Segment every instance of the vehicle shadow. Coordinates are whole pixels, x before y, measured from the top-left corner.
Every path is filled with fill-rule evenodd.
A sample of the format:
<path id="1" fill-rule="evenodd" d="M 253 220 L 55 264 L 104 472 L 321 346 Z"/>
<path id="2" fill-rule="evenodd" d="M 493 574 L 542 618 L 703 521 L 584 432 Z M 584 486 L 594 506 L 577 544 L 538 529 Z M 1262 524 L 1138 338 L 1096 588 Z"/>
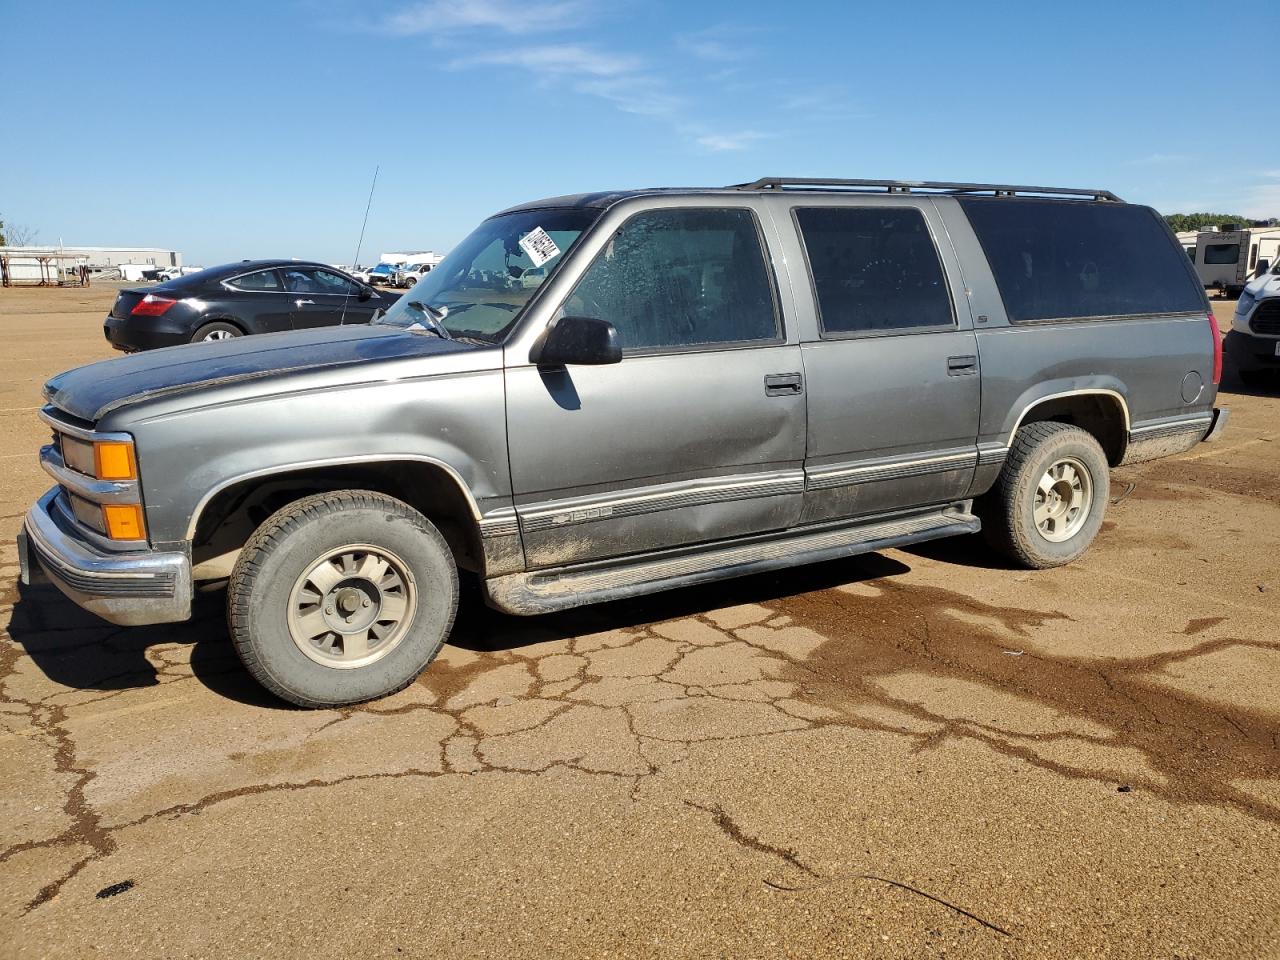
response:
<path id="1" fill-rule="evenodd" d="M 190 673 L 213 692 L 242 703 L 271 708 L 289 707 L 268 693 L 245 672 L 227 636 L 223 610 L 226 595 L 220 590 L 196 595 L 192 619 L 186 623 L 133 627 L 112 625 L 79 608 L 51 585 L 16 585 L 17 596 L 6 629 L 13 642 L 21 647 L 47 679 L 62 687 L 108 693 L 155 686 L 183 677 L 183 668 L 156 654 L 156 648 L 176 645 L 190 648 Z"/>
<path id="2" fill-rule="evenodd" d="M 162 647 L 190 647 L 189 673 L 213 693 L 238 703 L 270 709 L 295 709 L 258 685 L 242 667 L 228 636 L 224 616 L 225 590 L 215 589 L 197 594 L 193 619 L 185 623 L 119 628 L 80 609 L 51 585 L 19 586 L 7 629 L 12 641 L 21 647 L 49 681 L 69 689 L 113 692 L 157 686 L 185 676 L 185 657 L 165 658 Z M 450 644 L 479 654 L 494 653 L 582 635 L 698 615 L 728 606 L 775 601 L 853 583 L 903 575 L 912 568 L 896 559 L 873 553 L 788 570 L 745 577 L 528 618 L 505 615 L 485 606 L 477 578 L 465 578 Z"/>
<path id="3" fill-rule="evenodd" d="M 761 604 L 850 584 L 906 574 L 911 568 L 905 563 L 877 552 L 774 572 L 758 574 L 532 617 L 515 617 L 495 611 L 484 604 L 478 582 L 473 577 L 465 583 L 450 644 L 479 653 L 496 652 L 593 633 L 694 616 L 730 606 L 746 604 Z"/>

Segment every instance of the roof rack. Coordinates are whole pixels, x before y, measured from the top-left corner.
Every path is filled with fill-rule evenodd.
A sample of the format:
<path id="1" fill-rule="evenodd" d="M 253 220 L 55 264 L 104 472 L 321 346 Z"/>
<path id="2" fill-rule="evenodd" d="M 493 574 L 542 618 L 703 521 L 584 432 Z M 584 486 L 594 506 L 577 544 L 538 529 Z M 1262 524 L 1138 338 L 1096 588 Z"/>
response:
<path id="1" fill-rule="evenodd" d="M 1111 191 L 1096 189 L 1079 189 L 1014 185 L 892 180 L 767 177 L 748 183 L 730 185 L 728 189 L 751 190 L 817 189 L 828 190 L 870 191 L 881 188 L 890 193 L 911 193 L 917 191 L 951 194 L 990 194 L 997 197 L 1030 196 L 1054 196 L 1091 198 L 1096 201 L 1124 202 Z"/>

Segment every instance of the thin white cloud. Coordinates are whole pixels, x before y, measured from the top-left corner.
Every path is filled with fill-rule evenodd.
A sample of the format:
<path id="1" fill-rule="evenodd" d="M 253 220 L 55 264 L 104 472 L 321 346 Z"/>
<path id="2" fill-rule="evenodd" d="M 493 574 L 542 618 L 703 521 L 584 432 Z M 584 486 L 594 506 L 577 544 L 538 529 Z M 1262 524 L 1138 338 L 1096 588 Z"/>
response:
<path id="1" fill-rule="evenodd" d="M 523 34 L 560 29 L 581 23 L 587 13 L 587 4 L 580 0 L 530 0 L 524 3 L 513 0 L 424 0 L 406 6 L 384 18 L 379 26 L 388 32 L 403 35 L 451 33 L 472 30 L 495 30 L 510 34 Z"/>
<path id="2" fill-rule="evenodd" d="M 483 52 L 456 58 L 448 65 L 455 70 L 482 65 L 503 65 L 522 68 L 537 74 L 550 75 L 570 75 L 611 78 L 634 73 L 642 66 L 641 60 L 633 56 L 598 50 L 576 44 L 558 44 Z"/>
<path id="3" fill-rule="evenodd" d="M 706 150 L 713 152 L 741 151 L 746 149 L 762 139 L 766 139 L 769 135 L 757 131 L 748 130 L 744 131 L 717 133 L 707 133 L 697 136 L 695 140 L 696 144 Z"/>
<path id="4" fill-rule="evenodd" d="M 731 26 L 719 26 L 677 36 L 676 45 L 678 49 L 698 59 L 716 63 L 722 63 L 740 61 L 753 55 L 755 51 L 745 42 L 746 38 L 757 31 L 750 28 Z"/>
<path id="5" fill-rule="evenodd" d="M 562 30 L 581 24 L 592 16 L 597 0 L 456 0 L 419 0 L 380 21 L 382 31 L 403 35 L 427 35 L 454 54 L 445 65 L 454 71 L 497 66 L 521 71 L 541 86 L 556 86 L 605 101 L 621 112 L 661 119 L 703 151 L 743 151 L 768 135 L 752 130 L 716 131 L 690 117 L 697 104 L 675 90 L 669 76 L 635 53 L 583 42 L 512 44 L 499 41 L 497 35 L 521 35 Z M 753 30 L 731 26 L 717 27 L 677 37 L 675 43 L 697 60 L 722 64 L 742 59 L 753 52 L 742 42 Z"/>
<path id="6" fill-rule="evenodd" d="M 1134 166 L 1163 166 L 1182 163 L 1189 159 L 1186 155 L 1176 154 L 1153 153 L 1143 157 L 1130 160 L 1128 164 Z"/>

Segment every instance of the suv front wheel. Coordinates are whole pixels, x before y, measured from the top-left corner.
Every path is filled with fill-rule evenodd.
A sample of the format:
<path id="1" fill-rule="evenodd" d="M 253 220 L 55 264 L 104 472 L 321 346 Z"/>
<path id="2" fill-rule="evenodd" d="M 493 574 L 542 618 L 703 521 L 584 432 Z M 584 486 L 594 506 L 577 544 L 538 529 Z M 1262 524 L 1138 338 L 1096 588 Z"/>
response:
<path id="1" fill-rule="evenodd" d="M 1084 553 L 1101 527 L 1109 494 L 1109 467 L 1101 446 L 1092 435 L 1077 427 L 1055 422 L 1032 423 L 1018 430 L 997 483 L 980 505 L 984 532 L 991 545 L 1017 563 L 1030 568 L 1048 568 L 1066 564 Z"/>
<path id="2" fill-rule="evenodd" d="M 303 707 L 331 707 L 364 701 L 391 694 L 412 682 L 437 654 L 451 630 L 457 604 L 458 578 L 451 550 L 435 526 L 402 501 L 371 491 L 345 490 L 305 497 L 277 511 L 258 528 L 242 549 L 228 584 L 228 624 L 237 653 L 253 677 L 278 696 Z"/>

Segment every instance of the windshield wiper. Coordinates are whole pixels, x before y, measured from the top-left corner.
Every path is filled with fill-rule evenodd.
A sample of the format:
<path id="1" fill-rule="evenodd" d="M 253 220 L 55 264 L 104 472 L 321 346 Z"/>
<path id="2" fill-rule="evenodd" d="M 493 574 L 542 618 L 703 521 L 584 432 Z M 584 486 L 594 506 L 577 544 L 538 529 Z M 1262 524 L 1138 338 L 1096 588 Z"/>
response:
<path id="1" fill-rule="evenodd" d="M 410 301 L 406 304 L 423 315 L 430 324 L 423 329 L 429 329 L 442 339 L 450 340 L 455 339 L 442 322 L 448 313 L 448 307 L 432 308 L 419 301 Z"/>

